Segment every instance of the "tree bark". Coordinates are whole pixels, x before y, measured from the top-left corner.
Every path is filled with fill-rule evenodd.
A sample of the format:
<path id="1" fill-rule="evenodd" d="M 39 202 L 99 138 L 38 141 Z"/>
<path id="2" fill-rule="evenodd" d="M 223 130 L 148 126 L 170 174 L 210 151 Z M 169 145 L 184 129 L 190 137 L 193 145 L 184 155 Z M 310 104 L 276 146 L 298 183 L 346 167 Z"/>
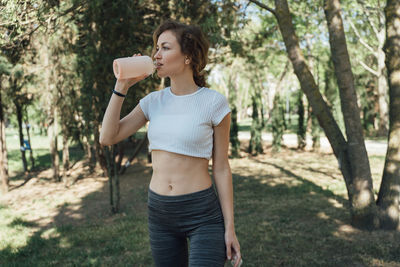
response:
<path id="1" fill-rule="evenodd" d="M 400 2 L 397 0 L 388 0 L 385 10 L 386 22 L 386 42 L 385 46 L 386 58 L 386 65 L 388 74 L 389 88 L 389 129 L 388 146 L 382 180 L 377 202 L 380 211 L 381 227 L 388 230 L 400 230 L 399 220 L 400 188 Z"/>
<path id="2" fill-rule="evenodd" d="M 53 110 L 51 111 L 52 115 L 51 121 L 49 124 L 48 133 L 50 145 L 50 151 L 52 163 L 53 177 L 54 180 L 58 182 L 59 180 L 59 161 L 58 148 L 57 127 L 57 114 L 56 107 L 52 107 Z"/>
<path id="3" fill-rule="evenodd" d="M 4 115 L 3 113 L 2 94 L 2 90 L 0 90 L 0 166 L 1 188 L 1 192 L 4 194 L 8 192 L 9 188 L 8 163 L 7 151 L 6 146 L 5 125 Z M 0 87 L 1 85 L 1 79 L 0 81 Z"/>
<path id="4" fill-rule="evenodd" d="M 26 174 L 27 171 L 27 164 L 25 150 L 24 142 L 23 127 L 22 122 L 23 120 L 22 107 L 20 103 L 19 104 L 17 99 L 15 99 L 14 103 L 16 107 L 17 118 L 19 131 L 19 135 L 20 147 L 22 161 L 23 165 L 23 169 Z"/>
<path id="5" fill-rule="evenodd" d="M 253 155 L 257 155 L 261 153 L 263 153 L 262 140 L 262 132 L 263 128 L 262 125 L 260 112 L 262 104 L 261 95 L 258 88 L 255 88 L 256 91 L 252 97 L 252 110 L 253 108 L 252 115 L 251 136 L 249 143 L 248 152 L 249 153 Z"/>
<path id="6" fill-rule="evenodd" d="M 352 224 L 358 227 L 365 228 L 376 228 L 378 225 L 375 201 L 374 198 L 372 181 L 369 162 L 364 140 L 359 108 L 357 104 L 357 98 L 354 83 L 354 79 L 349 58 L 340 10 L 340 4 L 339 0 L 325 0 L 324 5 L 324 9 L 328 26 L 331 52 L 341 100 L 341 106 L 345 124 L 347 140 L 348 144 L 347 149 L 350 161 L 350 170 L 352 175 L 352 179 L 349 189 L 354 197 L 350 200 L 352 204 Z"/>
<path id="7" fill-rule="evenodd" d="M 297 108 L 298 120 L 297 135 L 297 139 L 298 149 L 303 150 L 306 146 L 306 129 L 304 123 L 304 113 L 303 92 L 299 89 L 297 100 Z"/>
<path id="8" fill-rule="evenodd" d="M 62 179 L 65 185 L 68 185 L 67 176 L 70 164 L 69 149 L 69 142 L 68 137 L 64 130 L 63 135 L 63 156 L 62 160 L 63 164 L 63 170 Z M 65 127 L 67 126 L 62 126 Z"/>
<path id="9" fill-rule="evenodd" d="M 30 147 L 29 152 L 29 156 L 31 164 L 31 166 L 30 170 L 34 169 L 35 165 L 35 161 L 33 155 L 33 150 L 31 142 L 30 133 L 30 129 L 31 127 L 28 121 L 28 120 L 25 121 L 27 137 L 28 143 Z M 27 114 L 26 116 L 28 117 Z"/>
<path id="10" fill-rule="evenodd" d="M 377 55 L 378 63 L 378 92 L 379 114 L 379 127 L 378 131 L 380 136 L 387 136 L 388 132 L 388 106 L 386 98 L 387 98 L 387 91 L 388 89 L 387 84 L 387 80 L 386 76 L 384 72 L 385 68 L 385 54 L 380 45 L 377 52 L 378 56 Z M 379 40 L 379 43 L 384 42 L 384 41 Z"/>
<path id="11" fill-rule="evenodd" d="M 100 125 L 96 120 L 93 124 L 94 128 L 94 133 L 93 131 L 94 137 L 94 144 L 96 161 L 104 172 L 104 175 L 107 175 L 107 162 L 104 148 L 100 145 L 99 141 L 100 131 Z"/>

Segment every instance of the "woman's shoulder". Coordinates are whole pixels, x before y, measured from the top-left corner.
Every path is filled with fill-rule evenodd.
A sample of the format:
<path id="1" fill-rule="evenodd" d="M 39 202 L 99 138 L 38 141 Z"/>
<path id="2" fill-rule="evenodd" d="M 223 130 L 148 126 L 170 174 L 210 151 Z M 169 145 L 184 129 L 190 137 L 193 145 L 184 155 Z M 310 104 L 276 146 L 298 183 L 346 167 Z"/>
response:
<path id="1" fill-rule="evenodd" d="M 203 87 L 204 91 L 210 96 L 212 96 L 218 98 L 225 97 L 224 94 L 223 94 L 216 90 L 208 87 Z"/>
<path id="2" fill-rule="evenodd" d="M 164 93 L 165 95 L 166 90 L 168 87 L 164 88 L 160 90 L 157 90 L 149 92 L 144 98 L 152 98 L 150 99 L 161 97 Z"/>
<path id="3" fill-rule="evenodd" d="M 208 88 L 206 87 L 207 90 L 211 97 L 212 95 L 214 102 L 217 102 L 226 100 L 226 96 L 222 93 L 214 89 Z"/>

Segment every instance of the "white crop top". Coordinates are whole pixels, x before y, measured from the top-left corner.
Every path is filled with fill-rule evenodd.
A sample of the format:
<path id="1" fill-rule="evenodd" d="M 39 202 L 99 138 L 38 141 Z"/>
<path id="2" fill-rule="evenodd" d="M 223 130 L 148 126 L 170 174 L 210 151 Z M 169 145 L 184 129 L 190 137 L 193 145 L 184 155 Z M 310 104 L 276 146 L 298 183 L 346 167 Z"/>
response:
<path id="1" fill-rule="evenodd" d="M 169 87 L 160 90 L 152 92 L 141 99 L 139 103 L 144 114 L 149 123 L 148 129 L 149 151 L 154 149 L 167 151 L 202 158 L 211 159 L 213 146 L 213 126 L 218 125 L 227 114 L 231 111 L 228 104 L 226 97 L 217 91 L 204 87 L 200 88 L 194 93 L 180 96 L 173 94 Z"/>

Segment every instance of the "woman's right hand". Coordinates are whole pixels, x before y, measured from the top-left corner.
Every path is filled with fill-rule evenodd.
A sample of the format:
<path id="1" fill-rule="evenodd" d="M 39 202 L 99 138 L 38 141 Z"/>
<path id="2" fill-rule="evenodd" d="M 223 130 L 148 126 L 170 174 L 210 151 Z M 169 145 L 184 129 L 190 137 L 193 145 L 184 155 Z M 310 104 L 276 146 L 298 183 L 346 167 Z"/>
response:
<path id="1" fill-rule="evenodd" d="M 149 74 L 144 74 L 144 75 L 132 78 L 124 79 L 117 79 L 115 87 L 117 91 L 121 92 L 122 93 L 126 93 L 130 87 L 149 76 Z M 141 56 L 140 52 L 139 54 L 134 54 L 133 57 L 137 56 Z"/>

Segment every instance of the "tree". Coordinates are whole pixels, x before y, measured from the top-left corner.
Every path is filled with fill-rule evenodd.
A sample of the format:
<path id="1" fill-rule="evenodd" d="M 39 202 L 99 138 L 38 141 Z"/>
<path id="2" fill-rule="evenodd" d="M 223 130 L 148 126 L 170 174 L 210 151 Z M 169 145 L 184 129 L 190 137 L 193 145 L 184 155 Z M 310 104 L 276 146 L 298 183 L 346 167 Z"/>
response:
<path id="1" fill-rule="evenodd" d="M 8 70 L 12 67 L 10 65 L 4 57 L 0 57 L 0 173 L 1 191 L 3 194 L 8 192 L 9 185 L 8 166 L 8 160 L 6 144 L 5 128 L 5 119 L 3 109 L 3 101 L 2 97 L 3 93 L 2 86 L 2 78 L 4 74 L 9 74 Z"/>
<path id="2" fill-rule="evenodd" d="M 353 207 L 353 223 L 360 226 L 365 224 L 366 227 L 373 227 L 376 221 L 373 188 L 369 162 L 364 140 L 359 109 L 357 102 L 357 97 L 354 85 L 354 80 L 347 48 L 340 11 L 340 4 L 339 0 L 325 0 L 324 5 L 324 9 L 328 24 L 330 45 L 337 81 L 340 91 L 341 106 L 346 129 L 347 143 L 347 151 L 350 162 L 350 168 L 352 175 L 352 180 L 348 189 L 352 191 L 353 198 L 350 201 Z"/>
<path id="3" fill-rule="evenodd" d="M 0 35 L 4 37 L 0 39 L 0 45 L 1 55 L 6 58 L 9 63 L 13 66 L 10 70 L 6 92 L 10 92 L 9 96 L 14 105 L 18 123 L 22 162 L 24 171 L 27 172 L 28 169 L 25 154 L 25 150 L 23 128 L 23 120 L 27 119 L 26 106 L 32 103 L 33 96 L 27 92 L 26 86 L 32 81 L 34 74 L 26 71 L 25 65 L 26 53 L 31 42 L 32 37 L 36 31 L 42 27 L 47 19 L 51 20 L 51 16 L 47 16 L 48 14 L 47 10 L 58 3 L 54 1 L 30 1 L 22 2 L 15 0 L 9 1 L 2 1 L 0 6 L 1 10 L 0 14 L 0 18 L 2 22 L 0 26 Z"/>
<path id="4" fill-rule="evenodd" d="M 346 121 L 345 123 L 348 142 L 344 137 L 328 106 L 324 100 L 306 62 L 299 46 L 299 42 L 294 29 L 291 14 L 286 0 L 275 0 L 275 10 L 255 0 L 249 0 L 274 14 L 277 20 L 286 48 L 289 57 L 293 65 L 294 71 L 300 82 L 301 88 L 306 95 L 319 122 L 330 142 L 334 153 L 339 162 L 339 167 L 344 177 L 348 193 L 351 215 L 352 224 L 359 227 L 368 228 L 372 228 L 376 227 L 376 212 L 372 188 L 372 183 L 368 159 L 365 148 L 360 122 L 359 115 L 355 93 L 352 83 L 353 81 L 350 73 L 346 70 L 345 75 L 346 80 L 341 82 L 339 86 L 341 91 L 342 111 Z M 345 41 L 338 1 L 326 1 L 325 5 L 326 17 L 329 25 L 330 39 L 333 60 L 337 61 L 343 54 L 338 55 L 336 50 L 341 50 Z M 336 74 L 342 68 L 349 68 L 350 63 L 346 60 L 344 63 L 336 62 L 335 67 Z M 345 54 L 344 57 L 348 57 L 347 50 L 342 50 Z M 335 37 L 340 38 L 338 43 L 333 38 Z M 332 23 L 332 18 L 335 18 L 336 23 Z M 355 127 L 351 123 L 359 123 Z M 348 102 L 348 107 L 342 107 Z M 361 153 L 356 155 L 353 153 Z"/>
<path id="5" fill-rule="evenodd" d="M 271 113 L 271 123 L 273 140 L 272 145 L 274 151 L 280 151 L 282 144 L 283 136 L 285 129 L 285 123 L 284 110 L 279 92 L 275 94 L 274 101 L 274 106 Z"/>
<path id="6" fill-rule="evenodd" d="M 390 98 L 389 107 L 389 129 L 388 146 L 382 180 L 377 202 L 378 207 L 380 208 L 382 228 L 392 230 L 400 230 L 399 218 L 400 192 L 400 76 L 400 46 L 399 42 L 400 36 L 400 2 L 395 0 L 388 0 L 385 8 L 386 24 L 386 41 L 385 45 L 386 61 L 385 63 L 387 68 L 389 85 L 389 94 Z"/>
<path id="7" fill-rule="evenodd" d="M 298 120 L 297 135 L 298 149 L 304 149 L 306 146 L 306 129 L 304 123 L 304 112 L 303 93 L 300 89 L 298 92 L 297 103 L 297 108 Z"/>
<path id="8" fill-rule="evenodd" d="M 251 155 L 256 155 L 260 153 L 263 153 L 262 140 L 262 131 L 263 129 L 261 115 L 260 113 L 262 104 L 261 101 L 261 95 L 259 91 L 260 90 L 257 90 L 252 97 L 252 119 L 251 132 L 251 136 L 248 149 L 248 153 L 253 154 Z"/>
<path id="9" fill-rule="evenodd" d="M 363 59 L 357 60 L 364 69 L 371 73 L 373 77 L 378 80 L 376 88 L 378 98 L 379 126 L 378 133 L 382 136 L 386 136 L 388 131 L 388 115 L 387 92 L 387 84 L 385 72 L 385 55 L 383 48 L 385 41 L 385 29 L 384 21 L 385 19 L 381 5 L 380 0 L 376 1 L 358 0 L 349 4 L 349 10 L 346 20 L 351 27 L 357 38 L 357 45 L 362 44 L 360 45 L 366 49 L 366 52 L 363 51 L 362 55 Z M 364 30 L 363 28 L 369 28 Z"/>

